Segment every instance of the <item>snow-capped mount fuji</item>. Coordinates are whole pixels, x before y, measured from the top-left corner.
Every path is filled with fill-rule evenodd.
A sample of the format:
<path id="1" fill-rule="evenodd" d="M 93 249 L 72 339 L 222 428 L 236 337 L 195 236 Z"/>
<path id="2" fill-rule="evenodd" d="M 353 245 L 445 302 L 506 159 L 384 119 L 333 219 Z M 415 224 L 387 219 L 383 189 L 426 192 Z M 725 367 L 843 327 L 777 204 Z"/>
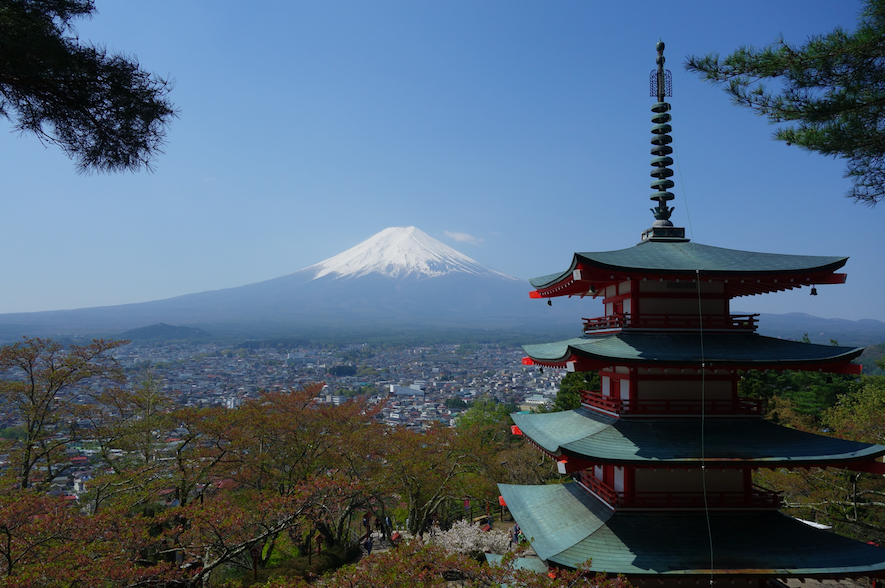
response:
<path id="1" fill-rule="evenodd" d="M 338 278 L 355 278 L 375 273 L 391 278 L 423 278 L 436 277 L 451 273 L 462 273 L 518 280 L 481 264 L 430 236 L 414 226 L 387 228 L 359 244 L 337 255 L 302 270 L 306 272 L 315 272 L 314 279 L 329 275 Z"/>
<path id="2" fill-rule="evenodd" d="M 413 227 L 395 227 L 384 230 L 344 252 L 296 272 L 270 280 L 227 289 L 186 295 L 152 302 L 73 310 L 0 315 L 0 342 L 15 340 L 23 335 L 34 336 L 97 335 L 111 338 L 132 329 L 161 323 L 202 328 L 211 334 L 228 333 L 241 337 L 290 336 L 368 336 L 406 334 L 419 337 L 424 333 L 494 332 L 515 334 L 519 332 L 549 333 L 551 329 L 576 334 L 580 332 L 581 305 L 557 304 L 552 308 L 528 297 L 529 283 L 483 265 Z"/>
<path id="3" fill-rule="evenodd" d="M 197 293 L 152 302 L 62 311 L 0 314 L 0 343 L 20 341 L 22 336 L 64 338 L 74 336 L 120 338 L 126 331 L 161 324 L 202 328 L 215 337 L 242 338 L 292 337 L 319 340 L 326 338 L 356 342 L 370 338 L 407 336 L 411 342 L 447 337 L 452 339 L 512 337 L 530 334 L 529 340 L 544 336 L 554 339 L 580 335 L 581 317 L 602 309 L 586 301 L 557 299 L 552 307 L 528 297 L 529 283 L 488 268 L 413 227 L 387 228 L 352 248 L 316 264 L 282 277 L 229 289 Z M 766 315 L 773 318 L 763 323 L 776 327 L 763 334 L 788 337 L 810 331 L 863 345 L 882 341 L 881 324 L 876 321 L 842 321 L 793 315 Z M 771 325 L 774 317 L 794 318 L 793 324 Z"/>

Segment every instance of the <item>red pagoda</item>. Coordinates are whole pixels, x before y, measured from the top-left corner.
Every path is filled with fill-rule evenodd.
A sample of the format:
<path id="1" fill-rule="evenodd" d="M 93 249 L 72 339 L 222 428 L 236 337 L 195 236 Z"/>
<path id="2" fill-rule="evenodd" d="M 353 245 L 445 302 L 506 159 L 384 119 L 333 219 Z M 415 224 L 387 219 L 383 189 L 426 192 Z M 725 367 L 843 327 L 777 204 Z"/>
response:
<path id="1" fill-rule="evenodd" d="M 738 396 L 739 369 L 809 370 L 845 374 L 860 373 L 860 366 L 851 363 L 863 349 L 780 340 L 756 334 L 757 315 L 730 314 L 730 301 L 737 297 L 804 287 L 845 283 L 845 258 L 754 253 L 692 243 L 671 221 L 672 159 L 668 71 L 664 70 L 663 43 L 658 43 L 657 70 L 652 72 L 653 117 L 652 182 L 655 221 L 636 246 L 616 251 L 575 253 L 568 270 L 532 280 L 534 299 L 571 295 L 603 300 L 604 316 L 585 320 L 582 337 L 554 343 L 525 346 L 525 364 L 580 371 L 599 370 L 601 390 L 583 392 L 580 409 L 556 413 L 512 415 L 518 430 L 574 478 L 570 483 L 540 486 L 500 485 L 502 496 L 536 553 L 548 566 L 576 568 L 591 560 L 590 570 L 626 576 L 635 586 L 658 586 L 704 583 L 733 586 L 762 586 L 777 579 L 882 576 L 885 572 L 885 550 L 812 527 L 780 512 L 778 494 L 753 486 L 753 469 L 831 467 L 885 473 L 884 446 L 853 442 L 801 432 L 764 421 L 761 402 Z"/>

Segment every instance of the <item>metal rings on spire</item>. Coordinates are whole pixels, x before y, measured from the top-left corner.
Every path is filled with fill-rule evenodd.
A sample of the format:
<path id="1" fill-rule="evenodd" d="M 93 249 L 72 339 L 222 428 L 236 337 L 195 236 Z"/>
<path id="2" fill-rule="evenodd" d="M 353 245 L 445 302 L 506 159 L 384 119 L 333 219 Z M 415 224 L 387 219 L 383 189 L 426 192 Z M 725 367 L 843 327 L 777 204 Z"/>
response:
<path id="1" fill-rule="evenodd" d="M 660 40 L 655 47 L 658 54 L 656 59 L 657 69 L 652 71 L 650 76 L 651 96 L 657 98 L 658 102 L 652 106 L 652 146 L 651 153 L 654 157 L 651 162 L 652 168 L 650 175 L 655 178 L 650 187 L 656 191 L 649 198 L 658 202 L 658 206 L 651 209 L 657 221 L 668 221 L 673 209 L 666 204 L 676 197 L 668 190 L 674 187 L 674 182 L 669 178 L 674 175 L 669 166 L 673 164 L 673 159 L 669 156 L 673 151 L 669 144 L 673 141 L 669 134 L 672 130 L 670 123 L 671 117 L 668 112 L 671 108 L 670 104 L 664 101 L 667 96 L 672 96 L 672 76 L 669 70 L 664 69 L 665 59 L 663 55 L 665 44 Z"/>

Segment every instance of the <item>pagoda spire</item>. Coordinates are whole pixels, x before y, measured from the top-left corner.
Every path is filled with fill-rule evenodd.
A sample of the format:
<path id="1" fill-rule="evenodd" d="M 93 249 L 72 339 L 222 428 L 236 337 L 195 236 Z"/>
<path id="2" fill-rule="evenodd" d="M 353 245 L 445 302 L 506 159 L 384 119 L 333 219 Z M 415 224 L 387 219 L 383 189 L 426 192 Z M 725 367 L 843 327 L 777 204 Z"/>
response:
<path id="1" fill-rule="evenodd" d="M 665 101 L 666 97 L 672 96 L 672 76 L 670 71 L 664 68 L 665 59 L 663 53 L 665 44 L 660 40 L 656 46 L 657 55 L 656 60 L 657 68 L 650 73 L 650 95 L 657 98 L 657 102 L 652 107 L 652 146 L 651 153 L 654 157 L 651 162 L 652 170 L 650 174 L 654 179 L 651 184 L 651 188 L 657 191 L 650 196 L 651 200 L 657 201 L 658 205 L 651 210 L 656 220 L 652 228 L 642 233 L 642 240 L 655 239 L 684 239 L 684 229 L 674 227 L 669 220 L 674 208 L 668 206 L 668 202 L 676 197 L 668 190 L 675 185 L 671 179 L 673 171 L 668 167 L 674 163 L 670 155 L 674 151 L 669 145 L 673 140 L 669 134 L 672 130 L 670 123 L 671 119 L 669 112 L 671 105 Z"/>

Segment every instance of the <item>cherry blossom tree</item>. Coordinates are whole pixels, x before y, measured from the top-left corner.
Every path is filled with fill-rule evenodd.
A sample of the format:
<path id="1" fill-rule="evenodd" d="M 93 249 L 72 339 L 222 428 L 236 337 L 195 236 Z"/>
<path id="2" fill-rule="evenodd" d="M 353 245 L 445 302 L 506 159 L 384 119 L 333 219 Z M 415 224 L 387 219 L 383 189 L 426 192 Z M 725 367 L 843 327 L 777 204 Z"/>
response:
<path id="1" fill-rule="evenodd" d="M 505 557 L 501 565 L 486 565 L 462 554 L 450 554 L 440 547 L 415 540 L 396 549 L 372 555 L 363 559 L 356 565 L 346 566 L 327 575 L 322 580 L 322 585 L 327 588 L 446 588 L 454 584 L 460 587 L 494 587 L 506 585 L 528 588 L 562 588 L 579 586 L 589 588 L 629 588 L 627 581 L 621 577 L 611 577 L 589 573 L 583 570 L 552 570 L 548 573 L 540 573 L 525 569 L 518 569 L 513 558 Z M 266 583 L 264 588 L 301 588 L 314 585 L 306 581 L 298 582 L 280 579 Z"/>
<path id="2" fill-rule="evenodd" d="M 442 547 L 448 553 L 458 553 L 468 555 L 486 552 L 502 555 L 510 551 L 512 546 L 510 535 L 508 532 L 491 529 L 483 532 L 481 525 L 464 520 L 459 520 L 454 523 L 449 530 L 443 531 L 437 525 L 431 529 L 429 543 Z"/>

